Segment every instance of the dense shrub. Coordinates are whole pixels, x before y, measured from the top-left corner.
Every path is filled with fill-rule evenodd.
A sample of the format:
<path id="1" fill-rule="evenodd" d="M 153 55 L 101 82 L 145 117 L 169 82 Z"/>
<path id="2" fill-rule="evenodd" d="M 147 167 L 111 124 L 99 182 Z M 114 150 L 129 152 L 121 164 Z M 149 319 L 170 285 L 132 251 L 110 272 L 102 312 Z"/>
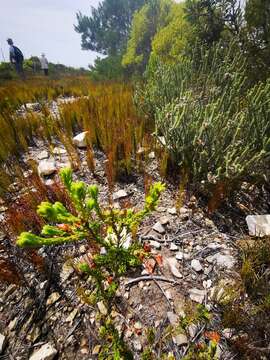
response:
<path id="1" fill-rule="evenodd" d="M 191 180 L 215 183 L 219 181 L 235 181 L 253 177 L 257 178 L 265 175 L 265 162 L 270 156 L 270 125 L 269 121 L 270 111 L 270 81 L 259 83 L 250 89 L 245 73 L 246 68 L 244 59 L 232 43 L 228 50 L 219 45 L 209 50 L 203 50 L 199 54 L 195 48 L 192 60 L 185 60 L 176 65 L 169 66 L 156 61 L 148 69 L 146 86 L 142 89 L 138 90 L 135 99 L 140 108 L 155 119 L 156 127 L 156 134 L 164 136 L 165 149 L 169 154 L 174 165 L 184 169 L 189 175 Z"/>

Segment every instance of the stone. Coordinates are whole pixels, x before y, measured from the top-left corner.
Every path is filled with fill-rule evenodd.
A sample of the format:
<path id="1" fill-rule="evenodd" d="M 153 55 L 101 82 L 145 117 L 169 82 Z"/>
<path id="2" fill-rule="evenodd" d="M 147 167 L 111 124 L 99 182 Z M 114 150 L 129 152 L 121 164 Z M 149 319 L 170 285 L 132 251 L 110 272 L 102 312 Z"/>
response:
<path id="1" fill-rule="evenodd" d="M 150 242 L 150 246 L 158 250 L 161 249 L 161 244 L 159 242 L 152 240 Z"/>
<path id="2" fill-rule="evenodd" d="M 170 250 L 173 251 L 178 251 L 178 246 L 173 243 L 171 243 Z"/>
<path id="3" fill-rule="evenodd" d="M 170 223 L 170 221 L 169 217 L 165 216 L 164 216 L 159 219 L 159 223 L 162 225 L 166 225 Z"/>
<path id="4" fill-rule="evenodd" d="M 170 208 L 166 211 L 171 215 L 175 215 L 173 216 L 177 215 L 177 210 L 174 206 L 173 208 Z"/>
<path id="5" fill-rule="evenodd" d="M 57 292 L 52 293 L 50 296 L 49 296 L 47 300 L 46 305 L 49 306 L 57 302 L 61 297 L 61 295 Z"/>
<path id="6" fill-rule="evenodd" d="M 178 263 L 176 259 L 172 257 L 171 258 L 167 258 L 166 261 L 172 274 L 176 277 L 178 278 L 182 278 L 183 277 L 181 273 L 179 272 L 178 267 Z"/>
<path id="7" fill-rule="evenodd" d="M 197 325 L 193 323 L 194 324 L 190 324 L 188 327 L 188 332 L 191 339 L 193 339 L 196 335 L 198 330 L 198 326 Z"/>
<path id="8" fill-rule="evenodd" d="M 193 288 L 188 291 L 189 293 L 190 299 L 198 303 L 202 304 L 204 300 L 205 296 L 205 292 L 204 290 L 200 290 L 195 288 Z"/>
<path id="9" fill-rule="evenodd" d="M 137 154 L 140 155 L 144 154 L 146 150 L 144 147 L 139 147 L 138 151 L 137 149 Z"/>
<path id="10" fill-rule="evenodd" d="M 53 150 L 53 154 L 58 155 L 62 155 L 67 153 L 66 149 L 59 147 L 55 147 Z"/>
<path id="11" fill-rule="evenodd" d="M 188 344 L 188 340 L 186 335 L 184 334 L 180 334 L 173 336 L 173 341 L 176 345 L 181 346 L 186 345 Z"/>
<path id="12" fill-rule="evenodd" d="M 141 345 L 140 341 L 136 340 L 133 342 L 133 344 L 135 351 L 141 352 L 142 350 L 142 343 Z"/>
<path id="13" fill-rule="evenodd" d="M 248 224 L 249 234 L 251 236 L 255 236 L 260 237 L 269 236 L 270 234 L 270 215 L 248 215 L 246 218 L 247 226 Z"/>
<path id="14" fill-rule="evenodd" d="M 124 190 L 120 190 L 116 192 L 113 194 L 113 200 L 115 201 L 121 199 L 122 199 L 128 196 L 127 192 Z"/>
<path id="15" fill-rule="evenodd" d="M 83 148 L 87 147 L 87 138 L 88 132 L 86 131 L 84 132 L 83 132 L 74 137 L 73 140 L 74 145 L 75 145 L 79 148 Z"/>
<path id="16" fill-rule="evenodd" d="M 39 103 L 26 103 L 25 106 L 26 109 L 30 111 L 38 112 L 41 111 L 42 107 L 43 106 Z"/>
<path id="17" fill-rule="evenodd" d="M 35 351 L 30 357 L 29 360 L 50 360 L 54 359 L 58 352 L 50 343 L 45 343 L 40 349 Z"/>
<path id="18" fill-rule="evenodd" d="M 39 160 L 43 160 L 48 158 L 49 156 L 49 154 L 47 150 L 45 150 L 41 151 L 37 156 L 38 161 Z"/>
<path id="19" fill-rule="evenodd" d="M 92 353 L 92 355 L 97 356 L 99 353 L 101 349 L 101 345 L 96 345 L 93 350 Z"/>
<path id="20" fill-rule="evenodd" d="M 97 303 L 97 306 L 101 314 L 105 316 L 107 315 L 108 311 L 103 302 L 101 301 Z"/>
<path id="21" fill-rule="evenodd" d="M 225 339 L 230 340 L 228 339 L 232 338 L 233 334 L 234 334 L 235 330 L 231 328 L 226 328 L 222 330 L 222 335 L 223 335 Z"/>
<path id="22" fill-rule="evenodd" d="M 167 316 L 169 321 L 172 326 L 176 326 L 179 325 L 179 317 L 173 312 L 169 311 L 168 313 L 167 311 Z"/>
<path id="23" fill-rule="evenodd" d="M 62 270 L 60 274 L 60 278 L 62 283 L 66 282 L 69 278 L 74 272 L 74 270 L 72 266 L 68 263 L 64 263 L 63 268 L 62 266 Z"/>
<path id="24" fill-rule="evenodd" d="M 72 323 L 73 321 L 76 317 L 78 313 L 78 309 L 76 307 L 69 315 L 66 319 L 65 321 L 68 323 Z"/>
<path id="25" fill-rule="evenodd" d="M 158 233 L 151 229 L 151 231 L 145 235 L 141 237 L 145 240 L 152 240 L 162 242 L 166 241 L 158 234 Z"/>
<path id="26" fill-rule="evenodd" d="M 5 335 L 1 334 L 0 335 L 0 354 L 2 354 L 4 350 L 7 343 L 7 339 Z"/>
<path id="27" fill-rule="evenodd" d="M 209 279 L 208 280 L 204 280 L 203 283 L 203 287 L 206 289 L 210 289 L 212 285 L 212 281 Z"/>
<path id="28" fill-rule="evenodd" d="M 38 170 L 39 176 L 43 177 L 44 176 L 48 176 L 54 174 L 56 171 L 57 170 L 55 161 L 53 160 L 55 159 L 50 159 L 46 160 L 41 160 L 38 166 Z"/>
<path id="29" fill-rule="evenodd" d="M 155 159 L 155 153 L 154 152 L 150 152 L 148 156 L 150 160 L 151 159 Z"/>
<path id="30" fill-rule="evenodd" d="M 216 265 L 221 268 L 232 269 L 236 263 L 236 260 L 232 257 L 234 256 L 228 255 L 223 255 L 220 253 L 217 254 L 213 256 L 213 257 L 216 262 Z"/>
<path id="31" fill-rule="evenodd" d="M 160 234 L 165 234 L 166 230 L 165 229 L 160 222 L 157 222 L 152 228 L 152 229 Z"/>
<path id="32" fill-rule="evenodd" d="M 194 258 L 191 262 L 191 267 L 197 272 L 201 272 L 203 269 L 199 260 L 195 259 Z"/>
<path id="33" fill-rule="evenodd" d="M 183 252 L 179 251 L 176 255 L 176 259 L 180 261 L 184 259 L 185 254 Z"/>
<path id="34" fill-rule="evenodd" d="M 137 321 L 136 323 L 135 321 L 134 328 L 136 330 L 142 330 L 143 326 L 141 322 Z"/>

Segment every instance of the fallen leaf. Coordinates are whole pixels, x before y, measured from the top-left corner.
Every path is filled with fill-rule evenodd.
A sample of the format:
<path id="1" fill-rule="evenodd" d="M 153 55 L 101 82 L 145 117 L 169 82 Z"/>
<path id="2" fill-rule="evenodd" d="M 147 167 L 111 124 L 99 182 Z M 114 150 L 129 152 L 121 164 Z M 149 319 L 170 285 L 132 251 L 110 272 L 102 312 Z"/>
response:
<path id="1" fill-rule="evenodd" d="M 158 253 L 155 257 L 155 259 L 158 265 L 161 267 L 163 266 L 163 256 L 159 254 Z"/>

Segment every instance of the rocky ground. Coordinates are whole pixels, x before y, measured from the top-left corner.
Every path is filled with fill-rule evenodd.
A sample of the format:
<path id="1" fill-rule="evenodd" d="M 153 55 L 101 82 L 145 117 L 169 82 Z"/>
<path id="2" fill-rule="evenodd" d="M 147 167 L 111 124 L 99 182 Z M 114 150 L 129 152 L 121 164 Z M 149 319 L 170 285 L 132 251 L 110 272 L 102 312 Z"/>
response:
<path id="1" fill-rule="evenodd" d="M 214 314 L 209 329 L 220 333 L 221 339 L 218 351 L 220 359 L 233 359 L 234 355 L 229 351 L 228 338 L 235 336 L 234 329 L 221 329 L 217 301 L 237 275 L 238 257 L 239 255 L 237 241 L 247 235 L 245 216 L 251 213 L 265 213 L 270 210 L 262 207 L 264 195 L 253 188 L 248 189 L 246 183 L 231 204 L 227 203 L 213 215 L 207 214 L 206 206 L 194 196 L 186 194 L 184 202 L 176 209 L 178 192 L 173 185 L 168 183 L 157 210 L 141 227 L 138 234 L 141 242 L 150 244 L 153 256 L 138 272 L 129 274 L 128 278 L 123 279 L 118 295 L 118 305 L 113 315 L 118 329 L 124 331 L 124 336 L 138 359 L 146 345 L 146 329 L 152 327 L 156 329 L 156 341 L 162 337 L 162 333 L 169 324 L 177 325 L 179 315 L 184 315 L 187 303 L 203 304 Z M 0 359 L 27 359 L 36 360 L 57 358 L 62 359 L 97 359 L 100 348 L 96 333 L 99 322 L 94 308 L 86 304 L 80 299 L 81 287 L 87 288 L 87 282 L 78 282 L 78 276 L 69 264 L 71 259 L 78 258 L 87 254 L 88 245 L 82 242 L 79 246 L 66 245 L 55 249 L 41 249 L 39 253 L 54 265 L 45 273 L 37 274 L 31 267 L 23 269 L 30 284 L 34 284 L 35 291 L 34 297 L 29 288 L 12 285 L 0 284 Z M 52 149 L 46 148 L 44 144 L 38 142 L 25 156 L 25 161 L 32 159 L 37 162 L 39 172 L 45 184 L 50 185 L 57 180 L 57 170 L 69 164 L 69 159 L 65 149 L 59 143 Z M 87 168 L 86 151 L 78 142 L 81 165 L 75 174 L 76 178 L 99 185 L 101 198 L 104 203 L 108 201 L 109 194 L 105 174 L 105 155 L 95 150 L 96 171 L 94 177 Z M 114 206 L 121 206 L 122 201 L 127 201 L 134 206 L 141 207 L 144 199 L 144 176 L 135 173 L 133 180 L 115 184 L 113 196 Z M 186 353 L 191 343 L 203 336 L 206 329 L 198 325 L 190 325 L 186 334 L 178 334 L 166 346 L 168 352 L 174 352 L 180 360 Z M 146 171 L 153 181 L 160 181 L 157 162 L 153 153 L 146 155 Z M 98 303 L 99 312 L 106 312 L 102 303 Z M 2 206 L 2 223 L 5 219 L 5 206 Z M 18 188 L 17 197 L 23 191 L 31 190 Z M 76 140 L 83 141 L 83 136 Z M 5 241 L 4 234 L 1 241 Z"/>

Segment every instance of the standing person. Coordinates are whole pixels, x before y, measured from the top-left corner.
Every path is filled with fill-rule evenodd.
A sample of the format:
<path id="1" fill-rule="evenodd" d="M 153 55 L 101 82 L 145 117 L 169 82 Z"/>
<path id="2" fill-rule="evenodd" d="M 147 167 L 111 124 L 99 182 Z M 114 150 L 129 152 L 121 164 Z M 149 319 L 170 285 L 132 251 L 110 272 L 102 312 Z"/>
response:
<path id="1" fill-rule="evenodd" d="M 10 62 L 13 64 L 14 64 L 17 74 L 22 78 L 24 78 L 24 74 L 23 65 L 24 57 L 22 51 L 17 47 L 13 44 L 13 40 L 9 38 L 8 40 L 7 38 L 7 42 L 9 45 Z"/>
<path id="2" fill-rule="evenodd" d="M 48 76 L 48 69 L 49 65 L 48 67 L 49 64 L 47 58 L 46 58 L 44 53 L 42 53 L 40 60 L 41 68 L 44 71 L 44 75 L 47 76 Z"/>

